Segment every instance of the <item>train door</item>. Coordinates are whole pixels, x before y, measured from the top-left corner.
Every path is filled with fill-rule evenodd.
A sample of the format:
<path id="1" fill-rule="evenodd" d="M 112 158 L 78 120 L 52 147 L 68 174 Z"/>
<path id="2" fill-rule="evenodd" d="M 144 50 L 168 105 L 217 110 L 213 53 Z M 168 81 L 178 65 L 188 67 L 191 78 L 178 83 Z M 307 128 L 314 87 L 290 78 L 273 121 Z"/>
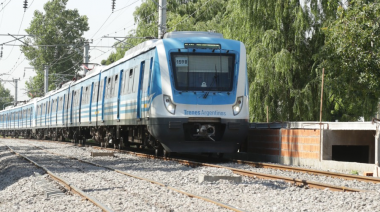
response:
<path id="1" fill-rule="evenodd" d="M 146 62 L 144 74 L 143 87 L 142 92 L 143 90 L 142 99 L 142 105 L 141 103 L 142 111 L 142 117 L 140 118 L 146 118 L 148 115 L 148 110 L 150 103 L 149 97 L 149 93 L 150 77 L 151 75 L 153 58 L 149 59 L 151 60 L 146 60 Z"/>
<path id="2" fill-rule="evenodd" d="M 82 85 L 80 92 L 80 96 L 78 97 L 79 103 L 78 101 L 79 106 L 79 110 L 77 111 L 79 111 L 78 124 L 81 122 L 81 116 L 82 112 L 81 114 L 82 100 L 83 91 L 83 87 Z"/>
<path id="3" fill-rule="evenodd" d="M 91 123 L 92 109 L 93 92 L 94 90 L 94 82 L 92 82 L 90 91 L 89 96 L 90 96 L 89 99 L 90 97 L 89 104 L 89 123 Z"/>
<path id="4" fill-rule="evenodd" d="M 55 108 L 56 106 L 55 115 L 55 124 L 57 127 L 58 123 L 58 114 L 59 106 L 60 100 L 59 102 L 60 98 L 59 95 L 56 100 L 56 104 Z"/>
<path id="5" fill-rule="evenodd" d="M 104 77 L 104 79 L 103 84 L 101 90 L 102 88 L 101 104 L 101 121 L 104 122 L 104 116 L 105 108 L 104 110 L 105 102 L 104 103 L 105 99 L 106 88 L 107 82 L 107 77 Z"/>
<path id="6" fill-rule="evenodd" d="M 140 72 L 140 78 L 138 82 L 135 83 L 138 83 L 137 102 L 137 118 L 142 118 L 142 113 L 143 97 L 142 99 L 143 93 L 144 76 L 145 66 L 145 61 L 143 61 L 142 63 L 141 61 Z M 135 74 L 137 74 L 136 72 Z"/>
<path id="7" fill-rule="evenodd" d="M 69 112 L 69 116 L 70 124 L 74 123 L 73 122 L 73 116 L 72 118 L 73 114 L 72 110 L 73 112 L 73 108 L 74 94 L 75 94 L 74 91 L 71 91 L 71 96 L 69 105 L 70 109 Z"/>

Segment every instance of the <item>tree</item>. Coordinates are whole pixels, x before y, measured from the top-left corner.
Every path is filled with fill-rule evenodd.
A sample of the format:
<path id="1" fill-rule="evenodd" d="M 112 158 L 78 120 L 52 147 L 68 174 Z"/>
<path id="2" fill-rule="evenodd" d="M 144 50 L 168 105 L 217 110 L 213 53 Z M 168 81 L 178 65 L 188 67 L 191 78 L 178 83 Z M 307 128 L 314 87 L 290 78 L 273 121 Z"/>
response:
<path id="1" fill-rule="evenodd" d="M 9 89 L 7 89 L 2 85 L 4 84 L 0 83 L 0 104 L 1 110 L 3 106 L 9 105 L 11 105 L 6 103 L 10 103 L 14 101 L 14 97 L 12 96 L 11 95 Z"/>
<path id="2" fill-rule="evenodd" d="M 269 108 L 269 116 L 272 121 L 318 120 L 319 116 L 320 77 L 321 71 L 319 65 L 321 61 L 316 57 L 324 43 L 324 34 L 320 29 L 325 21 L 333 19 L 339 0 L 310 0 L 301 5 L 299 0 L 287 0 L 283 1 L 273 0 L 253 0 L 249 1 L 239 0 L 229 1 L 229 9 L 226 15 L 226 19 L 224 35 L 230 38 L 240 40 L 246 44 L 247 50 L 247 57 L 250 87 L 250 109 L 251 121 L 266 121 L 266 108 Z"/>
<path id="3" fill-rule="evenodd" d="M 330 114 L 335 119 L 339 119 L 343 121 L 353 121 L 358 120 L 359 116 L 364 116 L 366 120 L 370 119 L 376 110 L 379 101 L 380 95 L 379 91 L 380 87 L 379 83 L 380 79 L 380 27 L 379 29 L 380 6 L 379 1 L 372 1 L 354 0 L 346 7 L 340 6 L 338 10 L 338 19 L 327 24 L 323 29 L 326 34 L 326 43 L 322 52 L 321 56 L 324 60 L 321 66 L 326 67 L 326 86 L 329 90 L 328 102 L 331 106 Z"/>
<path id="4" fill-rule="evenodd" d="M 49 90 L 54 89 L 55 84 L 72 78 L 79 69 L 81 61 L 83 61 L 83 54 L 84 40 L 83 35 L 85 31 L 89 30 L 87 17 L 79 14 L 78 9 L 70 10 L 66 9 L 67 0 L 52 0 L 47 2 L 44 6 L 45 13 L 36 10 L 30 25 L 26 30 L 28 34 L 33 35 L 33 38 L 26 39 L 26 44 L 20 49 L 24 54 L 36 71 L 37 75 L 26 82 L 26 87 L 30 94 L 37 96 L 43 95 L 44 80 L 44 65 L 49 65 Z"/>

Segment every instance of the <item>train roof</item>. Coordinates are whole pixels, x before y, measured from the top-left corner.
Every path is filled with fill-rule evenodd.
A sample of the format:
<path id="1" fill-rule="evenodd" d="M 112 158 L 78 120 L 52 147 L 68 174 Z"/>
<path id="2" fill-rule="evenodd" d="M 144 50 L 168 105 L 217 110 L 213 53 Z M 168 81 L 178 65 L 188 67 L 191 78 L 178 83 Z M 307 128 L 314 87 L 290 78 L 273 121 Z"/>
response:
<path id="1" fill-rule="evenodd" d="M 86 73 L 86 76 L 76 81 L 70 81 L 62 85 L 62 87 L 56 90 L 48 92 L 47 94 L 37 100 L 42 100 L 50 96 L 60 92 L 70 86 L 75 85 L 98 74 L 103 72 L 124 62 L 132 58 L 137 56 L 142 53 L 150 50 L 154 48 L 161 42 L 163 42 L 163 39 L 152 39 L 139 44 L 136 46 L 128 50 L 123 58 L 112 63 L 106 66 L 97 66 L 92 70 Z M 164 34 L 164 39 L 189 38 L 194 38 L 198 37 L 200 38 L 204 37 L 211 38 L 224 39 L 222 34 L 214 32 L 194 31 L 176 31 L 172 32 Z"/>

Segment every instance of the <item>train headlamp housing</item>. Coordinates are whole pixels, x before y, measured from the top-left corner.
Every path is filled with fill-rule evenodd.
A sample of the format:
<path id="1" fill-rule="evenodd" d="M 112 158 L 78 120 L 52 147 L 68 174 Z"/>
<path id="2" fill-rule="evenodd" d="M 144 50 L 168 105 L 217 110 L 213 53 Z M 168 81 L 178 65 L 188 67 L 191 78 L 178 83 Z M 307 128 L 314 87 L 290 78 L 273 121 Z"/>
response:
<path id="1" fill-rule="evenodd" d="M 171 96 L 165 95 L 163 95 L 163 98 L 165 107 L 169 113 L 174 114 L 175 114 L 176 105 L 173 103 L 170 97 Z"/>
<path id="2" fill-rule="evenodd" d="M 235 116 L 239 114 L 242 108 L 243 104 L 243 96 L 239 96 L 241 97 L 238 97 L 236 102 L 232 107 L 233 113 Z"/>

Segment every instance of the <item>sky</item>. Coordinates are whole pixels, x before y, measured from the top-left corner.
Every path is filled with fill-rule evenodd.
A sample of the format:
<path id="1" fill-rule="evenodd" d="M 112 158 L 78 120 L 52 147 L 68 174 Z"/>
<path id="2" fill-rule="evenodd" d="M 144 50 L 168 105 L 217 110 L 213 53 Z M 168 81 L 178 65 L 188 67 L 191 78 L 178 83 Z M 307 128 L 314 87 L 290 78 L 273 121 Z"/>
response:
<path id="1" fill-rule="evenodd" d="M 117 41 L 109 38 L 101 38 L 104 36 L 123 36 L 127 35 L 129 31 L 135 28 L 133 17 L 133 13 L 136 7 L 141 6 L 142 0 L 116 0 L 115 10 L 112 14 L 112 0 L 69 0 L 66 7 L 68 9 L 77 9 L 80 15 L 87 15 L 90 30 L 84 33 L 84 38 L 89 39 L 93 39 L 93 43 L 90 44 L 90 63 L 100 63 L 102 59 L 107 59 L 110 53 L 116 49 L 111 48 L 95 48 L 91 46 L 111 46 Z M 34 11 L 36 10 L 44 12 L 43 7 L 48 0 L 28 0 L 28 7 L 24 13 L 23 5 L 25 0 L 0 0 L 0 35 L 6 35 L 11 34 L 15 35 L 19 34 L 26 35 L 25 29 L 28 28 L 32 20 Z M 18 100 L 20 101 L 28 99 L 25 88 L 25 82 L 31 77 L 35 75 L 34 70 L 30 68 L 29 61 L 25 59 L 18 46 L 3 46 L 3 56 L 0 60 L 0 75 L 4 73 L 11 73 L 11 75 L 0 76 L 0 79 L 5 80 L 20 79 L 18 83 Z M 3 83 L 6 88 L 10 90 L 13 96 L 15 91 L 14 83 Z M 13 40 L 15 38 L 8 36 L 0 36 L 0 44 Z M 22 43 L 20 41 L 8 43 L 13 44 L 21 45 Z"/>

